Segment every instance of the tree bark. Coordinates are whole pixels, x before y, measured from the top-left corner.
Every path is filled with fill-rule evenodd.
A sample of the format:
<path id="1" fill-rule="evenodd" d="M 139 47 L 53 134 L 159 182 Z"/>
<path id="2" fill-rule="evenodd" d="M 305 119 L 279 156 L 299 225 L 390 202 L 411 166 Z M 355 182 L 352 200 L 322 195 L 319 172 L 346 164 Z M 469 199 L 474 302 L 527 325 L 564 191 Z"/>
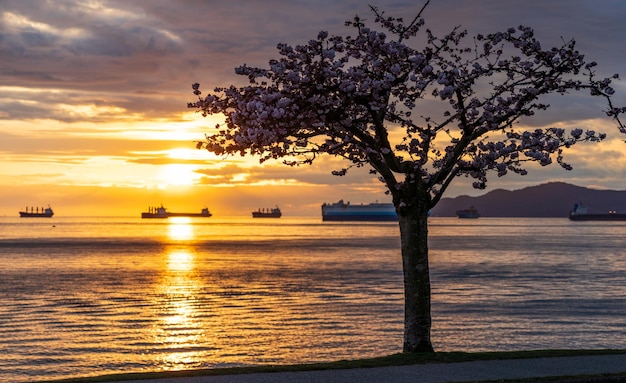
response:
<path id="1" fill-rule="evenodd" d="M 404 277 L 405 305 L 404 336 L 404 345 L 403 349 L 404 353 L 434 352 L 430 339 L 431 323 L 431 292 L 428 257 L 428 209 L 425 203 L 416 205 L 403 211 L 404 214 L 399 214 L 399 221 Z"/>

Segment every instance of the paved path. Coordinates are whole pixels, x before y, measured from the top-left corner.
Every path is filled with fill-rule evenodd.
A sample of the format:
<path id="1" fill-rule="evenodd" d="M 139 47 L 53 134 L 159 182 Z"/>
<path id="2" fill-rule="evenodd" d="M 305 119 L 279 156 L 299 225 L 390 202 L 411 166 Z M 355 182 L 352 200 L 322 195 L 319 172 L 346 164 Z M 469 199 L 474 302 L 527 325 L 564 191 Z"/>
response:
<path id="1" fill-rule="evenodd" d="M 626 354 L 613 355 L 583 356 L 487 361 L 481 361 L 441 364 L 430 364 L 390 367 L 294 372 L 267 373 L 219 376 L 209 376 L 125 381 L 125 383 L 261 383 L 269 382 L 278 383 L 435 383 L 496 380 L 505 379 L 521 379 L 543 377 L 626 373 Z"/>

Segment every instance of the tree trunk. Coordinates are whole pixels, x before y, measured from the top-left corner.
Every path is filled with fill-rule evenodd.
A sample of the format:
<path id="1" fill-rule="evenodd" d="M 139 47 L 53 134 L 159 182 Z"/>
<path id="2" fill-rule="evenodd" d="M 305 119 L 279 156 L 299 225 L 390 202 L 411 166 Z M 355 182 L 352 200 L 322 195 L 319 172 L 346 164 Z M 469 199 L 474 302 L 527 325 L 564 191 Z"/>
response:
<path id="1" fill-rule="evenodd" d="M 405 210 L 399 217 L 399 221 L 404 277 L 405 305 L 404 336 L 404 345 L 403 349 L 404 353 L 434 352 L 430 339 L 431 323 L 431 292 L 429 272 L 427 235 L 428 237 L 428 208 L 423 204 Z"/>

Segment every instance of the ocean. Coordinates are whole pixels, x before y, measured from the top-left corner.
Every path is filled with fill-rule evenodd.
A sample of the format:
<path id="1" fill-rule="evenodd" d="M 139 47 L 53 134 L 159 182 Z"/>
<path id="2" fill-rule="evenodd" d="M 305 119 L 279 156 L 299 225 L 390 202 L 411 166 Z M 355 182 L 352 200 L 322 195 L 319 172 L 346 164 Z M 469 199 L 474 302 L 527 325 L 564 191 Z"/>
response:
<path id="1" fill-rule="evenodd" d="M 0 217 L 0 381 L 20 382 L 131 372 L 304 363 L 379 356 L 402 352 L 403 298 L 398 224 L 322 222 L 320 217 L 278 219 L 226 218 L 177 218 L 149 220 L 132 217 L 76 217 L 30 218 Z M 490 351 L 548 349 L 626 349 L 626 222 L 571 222 L 567 219 L 485 218 L 470 220 L 434 217 L 429 219 L 429 239 L 432 289 L 433 345 L 437 351 Z"/>

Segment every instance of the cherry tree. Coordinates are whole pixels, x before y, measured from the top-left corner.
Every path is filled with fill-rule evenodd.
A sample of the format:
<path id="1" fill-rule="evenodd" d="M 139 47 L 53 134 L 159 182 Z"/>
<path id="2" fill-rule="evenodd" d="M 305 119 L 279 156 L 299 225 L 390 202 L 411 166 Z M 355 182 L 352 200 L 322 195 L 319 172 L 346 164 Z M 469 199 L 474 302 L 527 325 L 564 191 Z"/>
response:
<path id="1" fill-rule="evenodd" d="M 192 86 L 198 101 L 187 104 L 205 116 L 220 114 L 226 119 L 196 145 L 219 155 L 257 155 L 261 162 L 277 158 L 292 166 L 311 164 L 322 154 L 345 158 L 346 167 L 332 172 L 342 176 L 352 167 L 367 166 L 385 185 L 398 214 L 405 291 L 404 352 L 431 352 L 431 291 L 428 256 L 428 211 L 438 203 L 454 179 L 470 179 L 476 189 L 485 189 L 488 175 L 527 174 L 526 164 L 535 163 L 545 166 L 555 162 L 568 171 L 572 167 L 564 161 L 563 150 L 577 143 L 602 141 L 606 134 L 580 129 L 567 130 L 551 127 L 526 129 L 518 122 L 550 107 L 544 99 L 551 94 L 564 95 L 582 91 L 603 101 L 607 107 L 604 111 L 622 133 L 626 131 L 619 118 L 626 109 L 613 107 L 611 78 L 596 78 L 595 62 L 587 62 L 576 49 L 574 41 L 563 41 L 561 46 L 544 49 L 530 28 L 523 26 L 472 38 L 458 27 L 440 38 L 424 27 L 423 15 L 428 1 L 408 23 L 400 18 L 388 17 L 376 7 L 371 7 L 375 29 L 369 28 L 359 16 L 345 24 L 354 35 L 332 36 L 323 31 L 304 45 L 278 44 L 278 58 L 270 60 L 267 69 L 244 65 L 236 68 L 236 74 L 247 77 L 248 86 L 217 87 L 206 96 L 201 93 L 199 83 Z"/>

